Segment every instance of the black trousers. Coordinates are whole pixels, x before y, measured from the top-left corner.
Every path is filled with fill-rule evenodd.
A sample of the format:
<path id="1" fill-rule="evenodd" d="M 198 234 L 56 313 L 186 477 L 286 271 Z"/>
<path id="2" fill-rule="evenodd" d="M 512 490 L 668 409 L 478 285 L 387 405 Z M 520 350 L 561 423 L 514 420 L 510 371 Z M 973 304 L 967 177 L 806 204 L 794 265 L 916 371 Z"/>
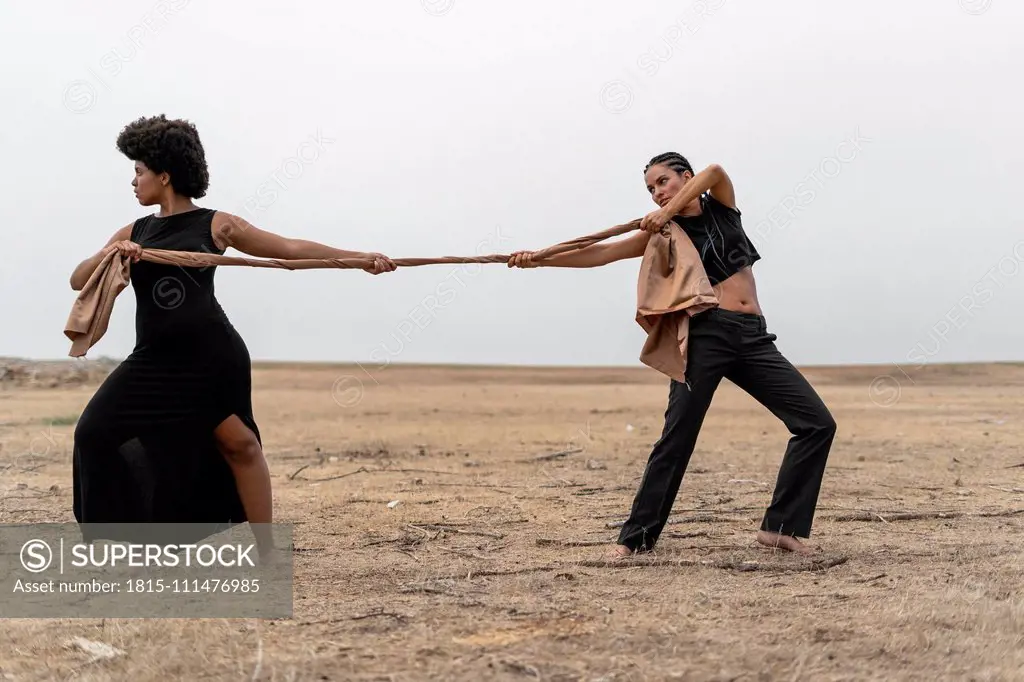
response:
<path id="1" fill-rule="evenodd" d="M 671 511 L 713 394 L 724 376 L 778 416 L 792 434 L 779 471 L 774 495 L 761 524 L 763 530 L 799 537 L 809 537 L 828 454 L 836 432 L 836 424 L 825 404 L 798 370 L 779 352 L 774 343 L 776 335 L 768 333 L 764 316 L 714 309 L 691 318 L 686 384 L 672 380 L 663 432 L 651 453 L 629 517 L 620 532 L 619 543 L 637 552 L 653 549 Z"/>

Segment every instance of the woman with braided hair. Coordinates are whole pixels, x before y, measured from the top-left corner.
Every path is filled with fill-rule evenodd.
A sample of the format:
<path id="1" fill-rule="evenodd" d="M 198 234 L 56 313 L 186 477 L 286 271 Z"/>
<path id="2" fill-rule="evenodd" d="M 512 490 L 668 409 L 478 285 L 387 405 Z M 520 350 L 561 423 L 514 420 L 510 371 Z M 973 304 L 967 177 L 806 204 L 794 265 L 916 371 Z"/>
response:
<path id="1" fill-rule="evenodd" d="M 622 528 L 612 556 L 618 558 L 652 550 L 669 517 L 707 411 L 721 379 L 727 378 L 758 401 L 783 422 L 792 435 L 781 465 L 773 497 L 762 521 L 756 540 L 763 545 L 803 553 L 812 551 L 798 539 L 809 537 L 828 454 L 836 432 L 836 424 L 825 404 L 798 370 L 775 347 L 776 336 L 769 332 L 758 300 L 752 266 L 761 257 L 745 234 L 730 178 L 721 166 L 714 164 L 695 174 L 687 158 L 673 151 L 653 157 L 644 170 L 647 190 L 659 208 L 643 218 L 640 232 L 617 242 L 602 243 L 539 261 L 527 250 L 511 254 L 509 267 L 596 267 L 623 259 L 643 257 L 650 235 L 663 229 L 672 221 L 679 225 L 695 246 L 719 305 L 690 319 L 685 383 L 671 381 L 663 431 L 652 450 L 629 517 Z"/>
<path id="2" fill-rule="evenodd" d="M 74 514 L 79 523 L 187 523 L 229 526 L 237 523 L 268 524 L 272 522 L 271 482 L 251 404 L 251 364 L 247 347 L 223 311 L 214 294 L 214 268 L 182 268 L 140 260 L 142 248 L 222 254 L 229 246 L 256 257 L 287 259 L 364 259 L 374 264 L 363 269 L 373 274 L 393 271 L 396 265 L 382 254 L 348 251 L 264 231 L 231 214 L 193 205 L 193 199 L 204 197 L 210 181 L 204 150 L 195 126 L 184 120 L 169 120 L 162 115 L 135 120 L 123 129 L 117 139 L 118 150 L 134 163 L 133 191 L 140 205 L 160 207 L 158 213 L 139 218 L 116 232 L 101 251 L 78 264 L 70 279 L 72 289 L 80 292 L 109 251 L 116 250 L 131 260 L 130 283 L 136 295 L 136 346 L 130 355 L 109 375 L 85 408 L 74 433 Z M 273 547 L 268 525 L 254 528 L 261 555 Z"/>

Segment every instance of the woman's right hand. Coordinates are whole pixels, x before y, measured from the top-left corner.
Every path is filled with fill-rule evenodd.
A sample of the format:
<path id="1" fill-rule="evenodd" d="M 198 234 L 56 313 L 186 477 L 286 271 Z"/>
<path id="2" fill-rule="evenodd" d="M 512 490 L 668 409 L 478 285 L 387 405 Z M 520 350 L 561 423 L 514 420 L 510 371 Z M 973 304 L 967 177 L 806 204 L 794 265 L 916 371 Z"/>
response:
<path id="1" fill-rule="evenodd" d="M 365 271 L 375 275 L 396 270 L 397 266 L 391 259 L 383 254 L 375 252 L 363 252 L 360 257 L 373 261 L 373 266 L 364 269 Z"/>
<path id="2" fill-rule="evenodd" d="M 528 251 L 516 251 L 510 257 L 508 263 L 508 267 L 530 268 L 539 267 L 539 263 L 533 260 L 534 254 L 536 252 Z"/>
<path id="3" fill-rule="evenodd" d="M 137 243 L 127 240 L 115 242 L 108 247 L 107 252 L 117 251 L 123 256 L 129 257 L 132 263 L 138 262 L 141 258 L 142 254 L 142 247 Z"/>

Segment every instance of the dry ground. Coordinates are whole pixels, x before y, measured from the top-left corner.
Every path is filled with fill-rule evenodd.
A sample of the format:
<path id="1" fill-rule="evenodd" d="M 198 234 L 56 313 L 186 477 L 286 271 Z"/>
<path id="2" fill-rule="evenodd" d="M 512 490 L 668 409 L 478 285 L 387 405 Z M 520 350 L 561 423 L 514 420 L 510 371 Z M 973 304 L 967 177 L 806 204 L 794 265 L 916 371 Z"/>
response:
<path id="1" fill-rule="evenodd" d="M 812 543 L 821 550 L 814 561 L 775 554 L 752 542 L 789 434 L 771 415 L 729 383 L 718 393 L 657 556 L 615 567 L 599 563 L 630 503 L 648 453 L 660 430 L 668 386 L 651 370 L 389 367 L 369 377 L 356 367 L 260 366 L 254 372 L 254 402 L 274 480 L 278 520 L 297 524 L 293 620 L 0 620 L 0 681 L 51 680 L 604 680 L 1024 680 L 1024 601 L 1022 591 L 1024 465 L 1024 366 L 930 367 L 909 379 L 871 381 L 886 368 L 805 369 L 840 424 L 822 494 Z M 95 388 L 91 385 L 54 388 L 9 387 L 0 391 L 0 522 L 72 521 L 70 452 L 73 423 Z M 75 635 L 111 644 L 127 653 L 98 663 L 66 643 Z"/>

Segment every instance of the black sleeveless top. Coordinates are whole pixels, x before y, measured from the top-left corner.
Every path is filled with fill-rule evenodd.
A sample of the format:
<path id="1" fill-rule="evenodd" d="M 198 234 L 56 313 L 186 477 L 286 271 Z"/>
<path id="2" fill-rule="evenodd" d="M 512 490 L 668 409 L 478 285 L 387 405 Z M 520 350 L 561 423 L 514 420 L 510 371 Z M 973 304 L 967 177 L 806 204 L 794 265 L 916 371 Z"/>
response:
<path id="1" fill-rule="evenodd" d="M 751 265 L 761 258 L 753 244 L 749 240 L 743 228 L 740 211 L 726 206 L 706 192 L 700 197 L 701 215 L 685 216 L 678 215 L 673 219 L 684 231 L 695 246 L 711 284 L 718 284 L 742 269 Z"/>
<path id="2" fill-rule="evenodd" d="M 215 296 L 214 283 L 215 267 L 182 267 L 140 261 L 131 265 L 130 280 L 136 296 L 136 350 L 158 347 L 179 349 L 208 341 L 210 336 L 226 330 L 231 325 Z M 223 254 L 213 241 L 211 230 L 215 210 L 203 208 L 163 217 L 152 215 L 138 219 L 133 226 L 131 239 L 145 248 Z"/>

